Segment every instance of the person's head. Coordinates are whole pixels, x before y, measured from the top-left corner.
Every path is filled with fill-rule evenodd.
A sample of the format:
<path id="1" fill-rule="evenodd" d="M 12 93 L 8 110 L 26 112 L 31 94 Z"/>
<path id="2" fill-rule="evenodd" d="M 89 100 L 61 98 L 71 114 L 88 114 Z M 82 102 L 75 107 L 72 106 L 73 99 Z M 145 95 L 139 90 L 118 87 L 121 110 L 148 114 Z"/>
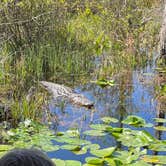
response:
<path id="1" fill-rule="evenodd" d="M 40 150 L 34 149 L 16 149 L 9 152 L 0 159 L 0 166 L 55 166 L 51 160 L 42 152 Z"/>

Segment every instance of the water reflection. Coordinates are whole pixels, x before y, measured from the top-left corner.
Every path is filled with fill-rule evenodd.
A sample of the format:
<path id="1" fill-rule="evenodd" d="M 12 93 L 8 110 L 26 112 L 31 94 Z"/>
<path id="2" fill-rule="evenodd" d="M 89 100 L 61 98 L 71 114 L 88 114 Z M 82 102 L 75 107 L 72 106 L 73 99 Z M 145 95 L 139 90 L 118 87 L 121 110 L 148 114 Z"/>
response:
<path id="1" fill-rule="evenodd" d="M 156 99 L 156 92 L 155 88 L 156 84 L 155 82 L 156 74 L 152 69 L 152 66 L 147 65 L 146 68 L 127 71 L 128 70 L 124 71 L 119 74 L 114 76 L 115 86 L 111 87 L 102 88 L 92 83 L 81 85 L 75 88 L 76 92 L 84 94 L 87 98 L 95 103 L 94 109 L 88 109 L 81 107 L 77 107 L 69 103 L 63 104 L 63 108 L 55 107 L 53 103 L 50 106 L 50 110 L 58 120 L 56 124 L 56 129 L 60 131 L 64 131 L 70 128 L 75 128 L 82 132 L 89 129 L 89 124 L 94 123 L 100 123 L 100 118 L 106 116 L 116 117 L 120 121 L 118 124 L 114 124 L 114 126 L 119 127 L 123 127 L 123 124 L 120 122 L 129 115 L 137 115 L 145 119 L 147 123 L 154 123 L 154 118 L 158 117 L 163 118 L 165 117 L 165 113 L 162 106 L 164 102 Z M 86 136 L 86 138 L 94 143 L 98 143 L 102 147 L 115 146 L 122 147 L 121 144 L 117 143 L 112 136 L 104 137 L 92 137 Z M 156 131 L 152 128 L 147 128 L 145 129 L 158 139 L 166 139 L 166 134 L 160 131 Z M 157 125 L 163 125 L 162 123 Z"/>

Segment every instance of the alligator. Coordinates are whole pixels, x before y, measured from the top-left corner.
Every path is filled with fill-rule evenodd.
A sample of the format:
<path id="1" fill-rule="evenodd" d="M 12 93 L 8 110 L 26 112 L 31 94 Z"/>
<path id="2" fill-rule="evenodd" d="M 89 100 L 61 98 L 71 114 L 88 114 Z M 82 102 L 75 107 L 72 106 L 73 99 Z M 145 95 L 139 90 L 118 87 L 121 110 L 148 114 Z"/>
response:
<path id="1" fill-rule="evenodd" d="M 44 81 L 40 81 L 41 85 L 50 93 L 52 94 L 53 99 L 55 99 L 55 100 L 60 97 L 68 99 L 70 102 L 76 105 L 83 106 L 89 108 L 89 109 L 93 107 L 94 105 L 94 103 L 86 98 L 84 95 L 80 94 L 79 94 L 75 92 L 70 88 L 63 85 L 57 84 L 50 82 Z"/>

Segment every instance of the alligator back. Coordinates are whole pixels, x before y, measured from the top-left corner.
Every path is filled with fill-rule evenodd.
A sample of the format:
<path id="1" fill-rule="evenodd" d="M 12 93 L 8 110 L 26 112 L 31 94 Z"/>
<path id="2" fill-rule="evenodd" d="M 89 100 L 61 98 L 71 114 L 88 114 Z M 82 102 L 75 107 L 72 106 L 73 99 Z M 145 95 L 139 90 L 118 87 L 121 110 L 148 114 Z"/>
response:
<path id="1" fill-rule="evenodd" d="M 71 94 L 73 93 L 72 89 L 68 87 L 65 87 L 65 86 L 53 83 L 52 82 L 40 81 L 40 82 L 48 91 L 48 92 L 52 94 L 55 99 L 58 97 L 66 97 Z"/>
<path id="2" fill-rule="evenodd" d="M 84 96 L 82 94 L 78 94 L 74 92 L 73 91 L 72 89 L 63 85 L 56 84 L 51 82 L 41 81 L 40 82 L 48 91 L 48 92 L 52 94 L 54 99 L 57 99 L 59 97 L 64 97 L 68 99 L 74 104 L 81 106 L 85 106 L 86 107 L 91 108 L 94 104 Z"/>

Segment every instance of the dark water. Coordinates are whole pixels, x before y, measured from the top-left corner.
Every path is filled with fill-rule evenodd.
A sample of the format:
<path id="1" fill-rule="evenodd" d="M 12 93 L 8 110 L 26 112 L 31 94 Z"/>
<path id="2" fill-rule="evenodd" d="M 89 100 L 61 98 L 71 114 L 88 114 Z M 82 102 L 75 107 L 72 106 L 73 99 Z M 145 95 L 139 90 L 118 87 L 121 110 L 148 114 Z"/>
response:
<path id="1" fill-rule="evenodd" d="M 57 123 L 54 124 L 54 128 L 59 131 L 64 131 L 68 129 L 73 128 L 78 129 L 81 133 L 85 130 L 89 129 L 89 124 L 94 123 L 98 123 L 101 117 L 108 116 L 115 117 L 121 121 L 129 115 L 137 115 L 145 119 L 149 124 L 149 122 L 154 124 L 153 118 L 159 117 L 160 113 L 156 106 L 158 102 L 156 99 L 155 86 L 154 82 L 156 74 L 154 68 L 155 68 L 154 64 L 147 64 L 144 68 L 140 68 L 130 71 L 125 70 L 118 74 L 115 78 L 115 86 L 111 87 L 102 88 L 90 82 L 85 85 L 81 85 L 75 88 L 75 91 L 79 93 L 84 94 L 87 98 L 95 103 L 94 109 L 92 110 L 81 107 L 77 107 L 68 103 L 63 108 L 55 107 L 53 103 L 50 104 L 50 109 L 53 114 L 57 117 Z M 84 162 L 84 158 L 89 154 L 82 155 L 75 155 L 71 152 L 66 150 L 60 150 L 55 152 L 49 153 L 49 157 L 54 157 L 62 159 L 71 159 L 78 160 Z M 110 136 L 104 137 L 91 137 L 87 136 L 86 139 L 94 143 L 98 143 L 101 147 L 116 146 L 117 144 L 114 138 Z M 147 128 L 145 129 L 154 136 L 161 137 L 158 139 L 166 139 L 166 133 L 162 132 L 157 132 L 152 128 Z M 115 125 L 121 127 L 124 125 L 120 123 Z M 162 154 L 166 154 L 166 153 L 159 153 Z"/>

